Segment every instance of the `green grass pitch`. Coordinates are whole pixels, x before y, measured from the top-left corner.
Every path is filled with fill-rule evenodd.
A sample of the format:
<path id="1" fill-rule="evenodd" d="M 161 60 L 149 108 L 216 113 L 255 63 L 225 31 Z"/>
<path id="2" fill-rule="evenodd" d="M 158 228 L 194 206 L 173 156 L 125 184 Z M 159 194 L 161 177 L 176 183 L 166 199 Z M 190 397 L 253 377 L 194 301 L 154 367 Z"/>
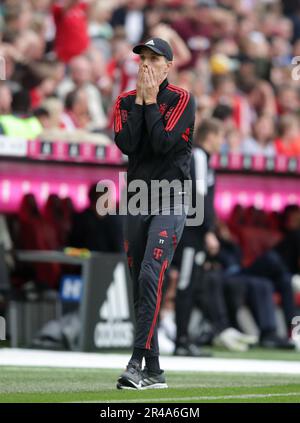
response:
<path id="1" fill-rule="evenodd" d="M 67 402 L 99 402 L 110 403 L 119 402 L 134 403 L 143 402 L 148 403 L 162 402 L 175 403 L 186 402 L 190 403 L 227 402 L 300 402 L 300 376 L 286 375 L 209 373 L 183 372 L 167 372 L 167 378 L 170 389 L 160 390 L 134 391 L 119 391 L 115 389 L 115 383 L 120 371 L 116 370 L 88 369 L 74 369 L 15 367 L 2 367 L 0 371 L 1 375 L 0 382 L 0 403 L 31 403 L 40 402 L 44 403 Z"/>

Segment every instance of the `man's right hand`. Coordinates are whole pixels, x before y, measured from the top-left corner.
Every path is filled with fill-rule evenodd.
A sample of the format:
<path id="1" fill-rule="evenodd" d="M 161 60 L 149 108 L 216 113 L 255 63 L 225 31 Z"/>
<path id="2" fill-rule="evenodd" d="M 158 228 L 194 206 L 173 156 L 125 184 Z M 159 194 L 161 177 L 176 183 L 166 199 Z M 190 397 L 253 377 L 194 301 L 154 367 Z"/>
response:
<path id="1" fill-rule="evenodd" d="M 144 87 L 143 69 L 141 65 L 139 68 L 137 80 L 136 96 L 136 100 L 135 103 L 141 105 L 143 105 L 144 97 L 144 90 L 143 85 Z"/>

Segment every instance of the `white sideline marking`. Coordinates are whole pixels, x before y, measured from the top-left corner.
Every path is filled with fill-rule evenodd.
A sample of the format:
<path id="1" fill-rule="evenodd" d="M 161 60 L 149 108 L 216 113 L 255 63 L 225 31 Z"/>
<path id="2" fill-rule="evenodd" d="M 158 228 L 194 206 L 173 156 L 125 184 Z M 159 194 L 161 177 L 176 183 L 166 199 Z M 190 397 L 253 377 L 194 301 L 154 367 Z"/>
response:
<path id="1" fill-rule="evenodd" d="M 283 397 L 296 396 L 300 397 L 300 392 L 293 392 L 289 393 L 257 394 L 226 395 L 224 396 L 200 396 L 184 397 L 180 397 L 162 398 L 164 397 L 147 399 L 146 398 L 140 399 L 134 399 L 132 400 L 126 399 L 126 402 L 132 403 L 157 402 L 170 402 L 168 401 L 176 402 L 177 400 L 182 401 L 197 401 L 218 400 L 241 399 L 253 399 L 277 397 Z M 77 401 L 77 403 L 122 403 L 125 401 L 123 400 L 99 401 Z"/>
<path id="2" fill-rule="evenodd" d="M 24 366 L 43 367 L 99 369 L 123 369 L 129 359 L 129 355 L 119 354 L 88 353 L 76 352 L 47 351 L 43 350 L 20 349 L 0 348 L 0 366 Z M 162 369 L 170 371 L 183 371 L 244 373 L 264 373 L 300 375 L 300 361 L 261 360 L 243 359 L 200 358 L 184 357 L 170 357 L 162 356 L 161 361 Z"/>

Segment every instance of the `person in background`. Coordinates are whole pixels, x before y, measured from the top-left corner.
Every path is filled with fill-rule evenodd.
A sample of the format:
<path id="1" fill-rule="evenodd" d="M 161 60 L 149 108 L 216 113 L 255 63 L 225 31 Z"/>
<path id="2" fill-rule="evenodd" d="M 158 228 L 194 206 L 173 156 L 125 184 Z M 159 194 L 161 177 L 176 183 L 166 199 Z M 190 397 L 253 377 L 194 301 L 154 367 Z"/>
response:
<path id="1" fill-rule="evenodd" d="M 212 117 L 222 121 L 222 126 L 224 135 L 224 139 L 221 148 L 221 152 L 224 153 L 236 152 L 240 152 L 240 134 L 237 128 L 233 118 L 233 109 L 228 104 L 218 103 L 212 113 Z"/>
<path id="2" fill-rule="evenodd" d="M 279 122 L 278 129 L 278 137 L 274 143 L 277 155 L 283 155 L 289 157 L 298 157 L 300 154 L 300 132 L 299 119 L 296 114 L 286 114 L 281 117 Z"/>
<path id="3" fill-rule="evenodd" d="M 107 121 L 103 106 L 101 93 L 97 87 L 92 81 L 92 70 L 91 63 L 88 57 L 82 55 L 73 58 L 69 63 L 70 75 L 65 78 L 59 85 L 57 89 L 57 94 L 63 101 L 71 91 L 80 89 L 84 91 L 88 100 L 88 107 L 91 120 L 91 129 L 97 130 L 101 130 L 106 127 Z"/>
<path id="4" fill-rule="evenodd" d="M 286 83 L 279 86 L 277 90 L 277 111 L 280 116 L 293 113 L 299 113 L 300 109 L 300 99 L 299 92 L 290 84 Z"/>
<path id="5" fill-rule="evenodd" d="M 7 114 L 11 113 L 12 97 L 11 89 L 10 88 L 5 82 L 1 82 L 0 85 L 0 115 Z"/>
<path id="6" fill-rule="evenodd" d="M 73 247 L 82 248 L 86 248 L 92 251 L 105 252 L 123 252 L 122 224 L 120 218 L 121 217 L 108 214 L 101 216 L 97 211 L 97 202 L 104 193 L 97 191 L 97 184 L 94 184 L 90 187 L 88 195 L 90 204 L 89 207 L 79 214 L 75 215 L 70 236 L 70 245 Z"/>
<path id="7" fill-rule="evenodd" d="M 192 189 L 192 204 L 195 208 L 198 199 L 199 203 L 204 205 L 204 221 L 202 225 L 198 226 L 185 226 L 181 240 L 178 245 L 173 262 L 179 270 L 179 276 L 176 293 L 175 312 L 176 323 L 177 329 L 175 355 L 206 356 L 206 354 L 199 350 L 190 340 L 188 334 L 188 329 L 194 298 L 194 294 L 197 287 L 199 276 L 199 266 L 195 266 L 195 258 L 197 253 L 204 250 L 205 245 L 210 249 L 215 250 L 219 248 L 219 243 L 214 233 L 214 208 L 213 204 L 214 192 L 214 174 L 212 169 L 208 169 L 209 154 L 220 150 L 223 139 L 223 133 L 220 121 L 215 119 L 204 119 L 200 125 L 195 136 L 191 167 Z M 209 152 L 204 149 L 207 144 Z M 196 186 L 196 181 L 200 181 L 197 185 Z M 201 209 L 196 212 L 200 213 Z"/>
<path id="8" fill-rule="evenodd" d="M 19 138 L 28 140 L 37 138 L 38 136 L 42 134 L 43 130 L 49 128 L 49 114 L 47 110 L 43 108 L 39 108 L 34 110 L 31 116 L 22 117 L 15 115 L 11 114 L 5 115 L 0 116 L 0 134 L 6 135 L 6 136 Z"/>
<path id="9" fill-rule="evenodd" d="M 243 297 L 242 302 L 248 306 L 254 318 L 259 330 L 259 346 L 267 348 L 294 349 L 294 344 L 290 342 L 288 336 L 279 336 L 277 333 L 276 308 L 274 300 L 274 284 L 273 280 L 274 276 L 269 272 L 260 271 L 255 265 L 255 261 L 249 268 L 242 266 L 242 254 L 241 249 L 235 241 L 226 224 L 220 222 L 217 231 L 221 247 L 219 252 L 213 259 L 217 261 L 222 265 L 221 270 L 221 277 L 227 291 L 227 303 L 233 308 L 235 313 L 238 308 L 234 303 L 238 303 L 235 299 L 233 287 L 238 283 L 243 291 Z M 236 326 L 240 326 L 235 315 L 237 314 L 231 313 Z M 276 272 L 280 272 L 280 264 Z M 272 262 L 266 262 L 266 266 Z M 258 258 L 257 263 L 262 259 Z"/>
<path id="10" fill-rule="evenodd" d="M 6 216 L 0 213 L 0 316 L 6 316 L 9 309 L 9 303 L 11 288 L 9 277 L 9 272 L 13 271 L 15 267 L 14 254 L 13 248 L 14 248 L 9 229 Z"/>
<path id="11" fill-rule="evenodd" d="M 89 113 L 88 102 L 88 97 L 84 89 L 76 89 L 70 92 L 66 97 L 65 102 L 65 112 L 62 117 L 63 124 L 67 130 L 84 129 L 88 128 L 91 124 L 91 118 Z"/>
<path id="12" fill-rule="evenodd" d="M 87 17 L 88 7 L 88 2 L 79 0 L 63 0 L 63 2 L 54 1 L 52 8 L 53 16 L 56 28 L 56 35 L 54 44 L 54 48 L 58 59 L 68 64 L 72 58 L 81 54 L 86 51 L 89 46 L 90 41 L 88 33 L 88 21 Z"/>
<path id="13" fill-rule="evenodd" d="M 48 97 L 42 104 L 42 108 L 43 108 L 48 111 L 49 115 L 49 128 L 52 129 L 58 129 L 65 128 L 65 126 L 63 122 L 63 117 L 64 107 L 63 102 L 59 99 L 55 97 Z"/>
<path id="14" fill-rule="evenodd" d="M 133 54 L 130 44 L 124 36 L 117 36 L 112 39 L 112 55 L 107 64 L 107 75 L 110 81 L 111 93 L 112 98 L 116 98 L 125 91 L 129 91 L 135 88 L 137 78 L 139 63 L 139 57 Z"/>
<path id="15" fill-rule="evenodd" d="M 233 114 L 233 119 L 235 126 L 240 132 L 244 136 L 250 133 L 251 127 L 251 111 L 249 102 L 247 98 L 243 93 L 238 91 L 234 76 L 230 73 L 222 75 L 213 75 L 212 81 L 214 90 L 212 96 L 214 100 L 216 105 L 220 103 L 222 104 L 226 104 L 232 108 Z"/>
<path id="16" fill-rule="evenodd" d="M 110 47 L 109 43 L 114 34 L 113 29 L 110 23 L 111 18 L 113 9 L 113 5 L 109 2 L 101 0 L 96 0 L 92 5 L 90 9 L 89 36 L 90 34 L 92 45 L 102 52 L 107 59 L 110 54 Z"/>
<path id="17" fill-rule="evenodd" d="M 180 270 L 177 288 L 175 309 L 177 329 L 175 355 L 182 356 L 207 356 L 207 353 L 202 351 L 190 340 L 188 330 L 192 310 L 195 303 L 195 294 L 200 285 L 206 300 L 212 293 L 211 284 L 206 276 L 204 280 L 203 267 L 205 252 L 212 256 L 218 254 L 220 247 L 215 231 L 215 219 L 214 200 L 215 178 L 214 172 L 209 163 L 210 155 L 219 152 L 223 139 L 223 133 L 222 122 L 214 118 L 202 121 L 195 136 L 194 146 L 191 164 L 192 190 L 192 204 L 194 208 L 198 204 L 203 205 L 203 210 L 199 207 L 196 213 L 203 213 L 203 224 L 196 226 L 185 226 L 182 237 L 175 255 L 175 262 Z M 221 322 L 216 329 L 219 343 L 236 347 L 249 344 L 254 340 L 246 335 L 234 329 L 229 327 L 229 321 L 226 316 L 226 307 L 221 306 L 218 312 L 218 321 Z M 216 299 L 215 305 L 217 307 L 224 303 L 221 285 L 217 279 L 215 286 L 219 301 Z"/>
<path id="18" fill-rule="evenodd" d="M 142 40 L 145 30 L 145 20 L 144 11 L 146 4 L 146 0 L 129 0 L 122 4 L 114 10 L 111 20 L 112 27 L 116 30 L 121 27 L 124 28 L 126 38 L 130 44 L 135 44 Z"/>
<path id="19" fill-rule="evenodd" d="M 256 121 L 253 126 L 253 137 L 249 137 L 245 138 L 242 142 L 241 149 L 242 153 L 246 155 L 261 155 L 269 157 L 272 157 L 276 155 L 274 144 L 273 144 L 275 133 L 275 127 L 273 118 L 269 115 L 260 115 Z"/>
<path id="20" fill-rule="evenodd" d="M 287 206 L 283 212 L 282 220 L 283 222 L 283 237 L 281 241 L 275 246 L 276 251 L 278 252 L 288 268 L 291 274 L 300 274 L 300 209 L 298 205 L 291 205 L 293 204 Z"/>
<path id="21" fill-rule="evenodd" d="M 187 45 L 184 41 L 175 30 L 168 25 L 160 23 L 150 28 L 150 35 L 153 37 L 159 37 L 167 40 L 170 44 L 174 52 L 174 56 L 176 57 L 176 64 L 174 67 L 173 74 L 177 69 L 181 69 L 187 66 L 191 63 L 192 56 L 190 50 Z"/>

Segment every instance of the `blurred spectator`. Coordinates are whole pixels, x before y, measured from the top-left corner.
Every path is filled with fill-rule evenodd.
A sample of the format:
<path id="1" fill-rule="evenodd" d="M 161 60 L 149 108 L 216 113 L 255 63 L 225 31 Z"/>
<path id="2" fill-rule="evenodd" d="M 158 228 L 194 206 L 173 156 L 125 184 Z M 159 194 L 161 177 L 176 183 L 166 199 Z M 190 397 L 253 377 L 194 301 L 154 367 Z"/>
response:
<path id="1" fill-rule="evenodd" d="M 166 19 L 170 24 L 173 29 L 177 32 L 184 41 L 190 50 L 192 55 L 191 66 L 195 65 L 198 55 L 207 51 L 211 44 L 210 38 L 213 36 L 214 29 L 212 16 L 213 14 L 212 10 L 206 4 L 193 2 L 182 2 L 181 4 L 171 7 L 167 4 L 166 8 L 170 7 L 166 13 Z"/>
<path id="2" fill-rule="evenodd" d="M 250 106 L 247 98 L 238 92 L 236 84 L 234 78 L 230 73 L 225 75 L 215 75 L 213 79 L 213 84 L 214 90 L 212 94 L 215 104 L 220 104 L 218 103 L 226 104 L 232 108 L 233 112 L 233 119 L 237 129 L 244 135 L 248 135 L 250 131 L 251 119 Z"/>
<path id="3" fill-rule="evenodd" d="M 268 251 L 257 259 L 249 266 L 243 270 L 243 274 L 247 275 L 258 276 L 271 280 L 274 288 L 274 291 L 280 294 L 281 298 L 281 303 L 284 314 L 287 333 L 289 333 L 291 322 L 296 313 L 291 278 L 291 274 L 284 262 L 276 250 L 272 250 Z"/>
<path id="4" fill-rule="evenodd" d="M 283 6 L 283 10 L 285 14 L 290 15 L 297 14 L 297 13 L 300 9 L 300 5 L 299 0 L 281 0 L 281 2 Z"/>
<path id="5" fill-rule="evenodd" d="M 12 268 L 14 264 L 14 260 L 12 254 L 13 247 L 14 247 L 10 233 L 7 222 L 7 219 L 5 215 L 0 214 L 0 245 L 3 249 L 4 257 L 6 264 L 7 265 L 11 268 Z M 1 282 L 0 285 L 1 287 Z"/>
<path id="6" fill-rule="evenodd" d="M 220 245 L 215 233 L 214 210 L 214 174 L 209 165 L 210 154 L 220 151 L 222 136 L 221 122 L 215 119 L 211 119 L 202 122 L 196 135 L 191 167 L 191 171 L 194 189 L 192 195 L 194 208 L 197 203 L 197 213 L 200 213 L 199 201 L 204 202 L 203 219 L 202 225 L 186 226 L 176 252 L 174 262 L 179 267 L 180 271 L 176 295 L 176 320 L 177 330 L 175 355 L 203 356 L 203 353 L 190 341 L 188 333 L 188 326 L 191 312 L 195 302 L 196 291 L 200 291 L 199 298 L 201 310 L 210 321 L 213 327 L 213 341 L 215 345 L 222 346 L 235 351 L 246 351 L 251 343 L 255 343 L 256 339 L 246 335 L 231 327 L 227 307 L 225 303 L 222 274 L 211 267 L 208 261 L 203 265 L 206 250 L 208 255 L 215 256 L 219 253 Z M 231 293 L 233 297 L 241 297 L 241 283 L 231 283 Z M 202 260 L 197 257 L 202 256 Z"/>
<path id="7" fill-rule="evenodd" d="M 33 30 L 29 29 L 30 30 L 24 31 L 16 36 L 14 44 L 18 52 L 25 61 L 29 62 L 37 61 L 42 59 L 45 51 L 45 39 L 41 37 Z"/>
<path id="8" fill-rule="evenodd" d="M 300 210 L 299 206 L 295 205 L 290 205 L 285 208 L 282 217 L 284 236 L 282 240 L 276 247 L 277 252 L 278 252 L 284 261 L 289 270 L 293 274 L 300 274 Z"/>
<path id="9" fill-rule="evenodd" d="M 144 9 L 146 5 L 146 0 L 129 0 L 124 3 L 114 11 L 111 22 L 113 27 L 116 29 L 120 27 L 124 28 L 127 40 L 132 44 L 137 44 L 142 38 L 144 34 L 145 26 L 144 13 Z"/>
<path id="10" fill-rule="evenodd" d="M 10 296 L 11 288 L 10 290 L 9 270 L 12 271 L 15 266 L 13 255 L 13 245 L 7 223 L 7 219 L 4 215 L 0 214 L 0 312 L 1 316 L 6 316 L 8 301 L 11 295 Z"/>
<path id="11" fill-rule="evenodd" d="M 300 133 L 299 118 L 294 114 L 288 114 L 281 117 L 279 122 L 278 133 L 279 137 L 275 141 L 275 146 L 277 154 L 284 155 L 290 157 L 298 157 L 300 153 Z"/>
<path id="12" fill-rule="evenodd" d="M 236 283 L 240 284 L 244 289 L 242 291 L 243 297 L 240 301 L 244 301 L 253 314 L 260 331 L 260 345 L 267 348 L 274 348 L 293 349 L 294 345 L 288 341 L 288 337 L 278 337 L 277 330 L 275 303 L 273 298 L 274 288 L 273 286 L 276 273 L 264 271 L 260 266 L 265 260 L 266 268 L 272 263 L 272 255 L 270 253 L 260 258 L 251 266 L 247 268 L 243 268 L 241 261 L 242 254 L 240 248 L 234 240 L 226 224 L 219 224 L 218 229 L 218 234 L 221 246 L 220 251 L 214 259 L 218 261 L 222 264 L 222 275 L 228 307 L 233 310 L 232 317 L 234 320 L 239 304 L 239 299 L 235 299 L 234 288 Z M 288 320 L 294 311 L 291 288 L 288 272 L 278 263 L 278 279 L 280 279 L 280 274 L 285 281 L 280 286 L 276 286 L 276 290 L 284 291 L 283 298 L 283 305 L 285 312 L 288 308 L 287 327 L 287 334 L 289 330 L 289 325 Z M 287 274 L 285 280 L 283 273 Z"/>
<path id="13" fill-rule="evenodd" d="M 240 135 L 236 127 L 233 117 L 233 109 L 229 105 L 219 103 L 215 108 L 212 113 L 212 117 L 218 119 L 222 121 L 224 137 L 224 142 L 220 150 L 227 153 L 232 152 L 239 152 L 240 148 Z"/>
<path id="14" fill-rule="evenodd" d="M 88 128 L 91 124 L 91 118 L 89 113 L 88 100 L 87 92 L 83 89 L 77 89 L 72 91 L 66 96 L 65 103 L 65 112 L 62 119 L 64 126 L 67 130 L 73 130 L 77 128 Z"/>
<path id="15" fill-rule="evenodd" d="M 131 45 L 128 42 L 124 37 L 115 37 L 112 41 L 112 55 L 111 59 L 107 65 L 107 74 L 110 79 L 111 89 L 111 96 L 114 100 L 122 93 L 136 88 L 136 82 L 138 70 L 139 56 L 134 54 L 133 54 Z"/>
<path id="16" fill-rule="evenodd" d="M 4 11 L 5 21 L 5 31 L 12 33 L 18 33 L 23 31 L 29 29 L 32 16 L 32 9 L 30 4 L 28 1 L 24 1 L 20 2 L 15 1 L 13 2 L 6 2 Z"/>
<path id="17" fill-rule="evenodd" d="M 300 15 L 299 17 L 300 11 L 300 5 L 298 0 L 280 0 L 283 5 L 283 9 L 284 13 L 288 16 L 291 21 L 293 25 L 293 41 L 298 40 L 300 37 Z"/>
<path id="18" fill-rule="evenodd" d="M 253 126 L 253 137 L 249 137 L 243 140 L 241 148 L 243 154 L 248 155 L 254 155 L 273 156 L 276 154 L 273 142 L 275 133 L 275 127 L 273 119 L 270 115 L 261 115 L 256 121 Z"/>
<path id="19" fill-rule="evenodd" d="M 31 105 L 32 108 L 36 108 L 39 107 L 46 98 L 51 96 L 54 95 L 55 90 L 56 86 L 56 81 L 52 78 L 44 78 L 38 86 L 30 91 Z"/>
<path id="20" fill-rule="evenodd" d="M 59 244 L 55 230 L 52 225 L 45 220 L 39 210 L 34 195 L 30 194 L 26 194 L 23 198 L 19 210 L 19 221 L 20 225 L 18 245 L 20 249 L 29 250 L 58 250 Z M 34 273 L 32 276 L 37 283 L 42 286 L 45 287 L 57 288 L 61 268 L 59 264 L 53 263 L 39 263 L 32 266 Z"/>
<path id="21" fill-rule="evenodd" d="M 113 7 L 112 4 L 102 0 L 96 0 L 92 5 L 90 9 L 90 13 L 89 34 L 93 45 L 103 52 L 107 60 L 110 53 L 110 45 L 109 43 L 114 34 L 113 29 L 110 23 L 113 11 Z"/>
<path id="22" fill-rule="evenodd" d="M 34 139 L 42 133 L 43 129 L 47 129 L 49 126 L 49 113 L 44 109 L 41 108 L 34 111 L 33 116 L 27 117 L 20 117 L 12 114 L 4 115 L 0 116 L 0 133 L 11 137 L 15 137 L 29 140 Z"/>
<path id="23" fill-rule="evenodd" d="M 42 106 L 48 112 L 49 116 L 49 128 L 52 129 L 62 128 L 66 128 L 66 127 L 63 122 L 63 117 L 64 107 L 63 102 L 59 99 L 55 97 L 50 97 L 43 101 Z"/>
<path id="24" fill-rule="evenodd" d="M 296 89 L 290 84 L 284 84 L 280 86 L 279 85 L 277 92 L 277 100 L 278 114 L 281 115 L 293 113 L 299 113 L 300 109 L 300 100 L 299 91 Z"/>
<path id="25" fill-rule="evenodd" d="M 47 200 L 45 205 L 43 214 L 45 219 L 53 228 L 56 234 L 56 240 L 57 238 L 59 248 L 63 248 L 67 243 L 70 227 L 70 222 L 65 218 L 67 217 L 64 212 L 62 200 L 55 194 L 50 194 Z"/>
<path id="26" fill-rule="evenodd" d="M 211 117 L 218 104 L 226 105 L 233 110 L 230 119 L 234 125 L 226 130 L 226 144 L 223 151 L 241 151 L 241 145 L 244 139 L 254 139 L 255 122 L 262 116 L 271 115 L 275 123 L 282 114 L 299 113 L 300 106 L 298 81 L 291 78 L 291 57 L 300 55 L 300 16 L 298 3 L 275 0 L 271 2 L 218 0 L 157 1 L 136 0 L 107 2 L 103 0 L 25 0 L 21 2 L 8 1 L 2 4 L 3 22 L 0 26 L 0 53 L 5 59 L 6 83 L 13 99 L 12 112 L 26 115 L 57 94 L 64 101 L 69 92 L 82 87 L 86 90 L 91 121 L 87 129 L 91 131 L 102 131 L 110 128 L 112 104 L 120 93 L 135 89 L 139 57 L 131 53 L 132 45 L 147 38 L 156 36 L 165 38 L 172 46 L 176 60 L 170 76 L 170 82 L 178 83 L 193 93 L 197 102 L 197 127 L 204 118 Z M 6 105 L 2 113 L 8 113 L 9 95 L 4 89 Z M 279 3 L 283 4 L 285 16 L 281 11 Z"/>
<path id="27" fill-rule="evenodd" d="M 215 268 L 216 264 L 211 258 L 207 258 L 203 266 L 204 270 L 198 283 L 198 290 L 197 301 L 204 316 L 212 326 L 212 333 L 209 341 L 216 346 L 225 348 L 229 350 L 242 352 L 247 351 L 250 345 L 254 345 L 258 339 L 256 335 L 247 335 L 238 329 L 235 317 L 239 309 L 245 302 L 247 291 L 246 286 L 246 281 L 242 281 L 238 278 L 226 277 L 223 273 L 223 269 Z M 260 294 L 263 292 L 260 289 Z M 233 316 L 230 316 L 231 312 Z"/>
<path id="28" fill-rule="evenodd" d="M 27 116 L 32 113 L 31 106 L 31 102 L 30 95 L 28 90 L 19 90 L 15 92 L 14 92 L 13 96 L 12 105 L 12 112 L 22 118 L 26 117 Z"/>
<path id="29" fill-rule="evenodd" d="M 271 54 L 273 63 L 276 65 L 281 66 L 287 66 L 291 63 L 292 55 L 292 47 L 288 40 L 284 39 L 283 37 L 277 36 L 273 38 L 271 44 L 272 50 Z"/>
<path id="30" fill-rule="evenodd" d="M 7 114 L 11 113 L 12 97 L 11 91 L 9 87 L 6 83 L 2 82 L 1 84 L 0 82 L 0 115 Z"/>
<path id="31" fill-rule="evenodd" d="M 89 60 L 86 56 L 79 56 L 72 59 L 70 63 L 70 77 L 65 78 L 58 87 L 58 91 L 59 97 L 63 99 L 66 98 L 67 94 L 76 89 L 82 89 L 85 93 L 88 100 L 88 107 L 91 120 L 91 129 L 103 129 L 106 125 L 106 117 L 103 108 L 101 95 L 99 90 L 92 82 L 91 64 Z"/>
<path id="32" fill-rule="evenodd" d="M 101 94 L 101 100 L 105 114 L 108 115 L 110 111 L 112 98 L 112 81 L 107 71 L 107 58 L 103 49 L 100 49 L 94 46 L 91 46 L 87 54 L 87 56 L 90 62 L 91 72 L 91 80 L 93 84 L 97 87 Z M 109 49 L 109 59 L 111 53 Z M 112 45 L 109 43 L 109 47 Z"/>
<path id="33" fill-rule="evenodd" d="M 49 127 L 50 122 L 49 121 L 49 112 L 44 108 L 41 107 L 39 108 L 34 109 L 33 114 L 39 121 L 43 128 L 44 129 L 48 129 Z"/>
<path id="34" fill-rule="evenodd" d="M 68 234 L 68 241 L 71 232 L 73 220 L 75 214 L 75 210 L 74 205 L 71 198 L 70 197 L 66 197 L 61 200 L 62 210 L 64 222 L 64 226 L 67 234 Z M 65 246 L 67 243 L 66 241 Z"/>
<path id="35" fill-rule="evenodd" d="M 70 239 L 71 246 L 81 248 L 86 248 L 92 251 L 107 252 L 119 252 L 123 251 L 123 245 L 122 228 L 120 218 L 121 217 L 108 214 L 101 216 L 97 210 L 97 202 L 105 192 L 97 192 L 97 184 L 93 184 L 89 190 L 89 198 L 90 204 L 88 208 L 81 213 L 77 214 L 74 219 Z"/>
<path id="36" fill-rule="evenodd" d="M 188 67 L 189 64 L 191 64 L 192 55 L 191 55 L 190 51 L 185 43 L 176 31 L 169 26 L 161 23 L 154 26 L 149 30 L 149 37 L 156 37 L 161 38 L 167 41 L 171 46 L 173 51 L 174 57 L 174 66 L 171 68 L 179 69 L 183 67 Z"/>
<path id="37" fill-rule="evenodd" d="M 259 116 L 263 114 L 267 114 L 275 117 L 276 111 L 276 99 L 271 85 L 266 81 L 260 80 L 255 77 L 253 78 L 247 78 L 242 85 L 243 91 L 247 94 L 247 98 L 251 109 L 251 124 Z"/>
<path id="38" fill-rule="evenodd" d="M 214 233 L 214 188 L 215 180 L 213 171 L 209 166 L 209 160 L 210 154 L 218 152 L 223 138 L 221 122 L 215 119 L 207 119 L 201 123 L 195 136 L 193 154 L 191 164 L 191 175 L 193 183 L 192 188 L 192 205 L 195 211 L 195 206 L 204 203 L 204 209 L 202 212 L 204 220 L 203 224 L 195 226 L 185 226 L 182 237 L 179 243 L 174 256 L 173 263 L 180 272 L 177 286 L 175 310 L 176 314 L 176 323 L 177 329 L 175 354 L 182 355 L 192 355 L 199 356 L 204 353 L 195 348 L 188 335 L 188 326 L 194 301 L 194 295 L 198 285 L 202 281 L 199 277 L 199 270 L 200 266 L 196 263 L 196 258 L 197 253 L 202 252 L 206 248 L 214 251 L 219 249 L 219 243 Z M 198 208 L 196 213 L 200 213 Z"/>
<path id="39" fill-rule="evenodd" d="M 55 50 L 58 58 L 64 62 L 69 62 L 74 57 L 86 51 L 89 45 L 88 24 L 87 13 L 88 5 L 86 2 L 78 0 L 64 0 L 61 2 L 56 2 L 52 7 L 52 11 L 56 27 Z"/>
<path id="40" fill-rule="evenodd" d="M 269 77 L 271 65 L 271 52 L 270 45 L 265 35 L 259 30 L 254 30 L 247 34 L 247 35 L 241 42 L 243 53 L 255 62 L 256 74 L 260 79 L 268 79 Z"/>

